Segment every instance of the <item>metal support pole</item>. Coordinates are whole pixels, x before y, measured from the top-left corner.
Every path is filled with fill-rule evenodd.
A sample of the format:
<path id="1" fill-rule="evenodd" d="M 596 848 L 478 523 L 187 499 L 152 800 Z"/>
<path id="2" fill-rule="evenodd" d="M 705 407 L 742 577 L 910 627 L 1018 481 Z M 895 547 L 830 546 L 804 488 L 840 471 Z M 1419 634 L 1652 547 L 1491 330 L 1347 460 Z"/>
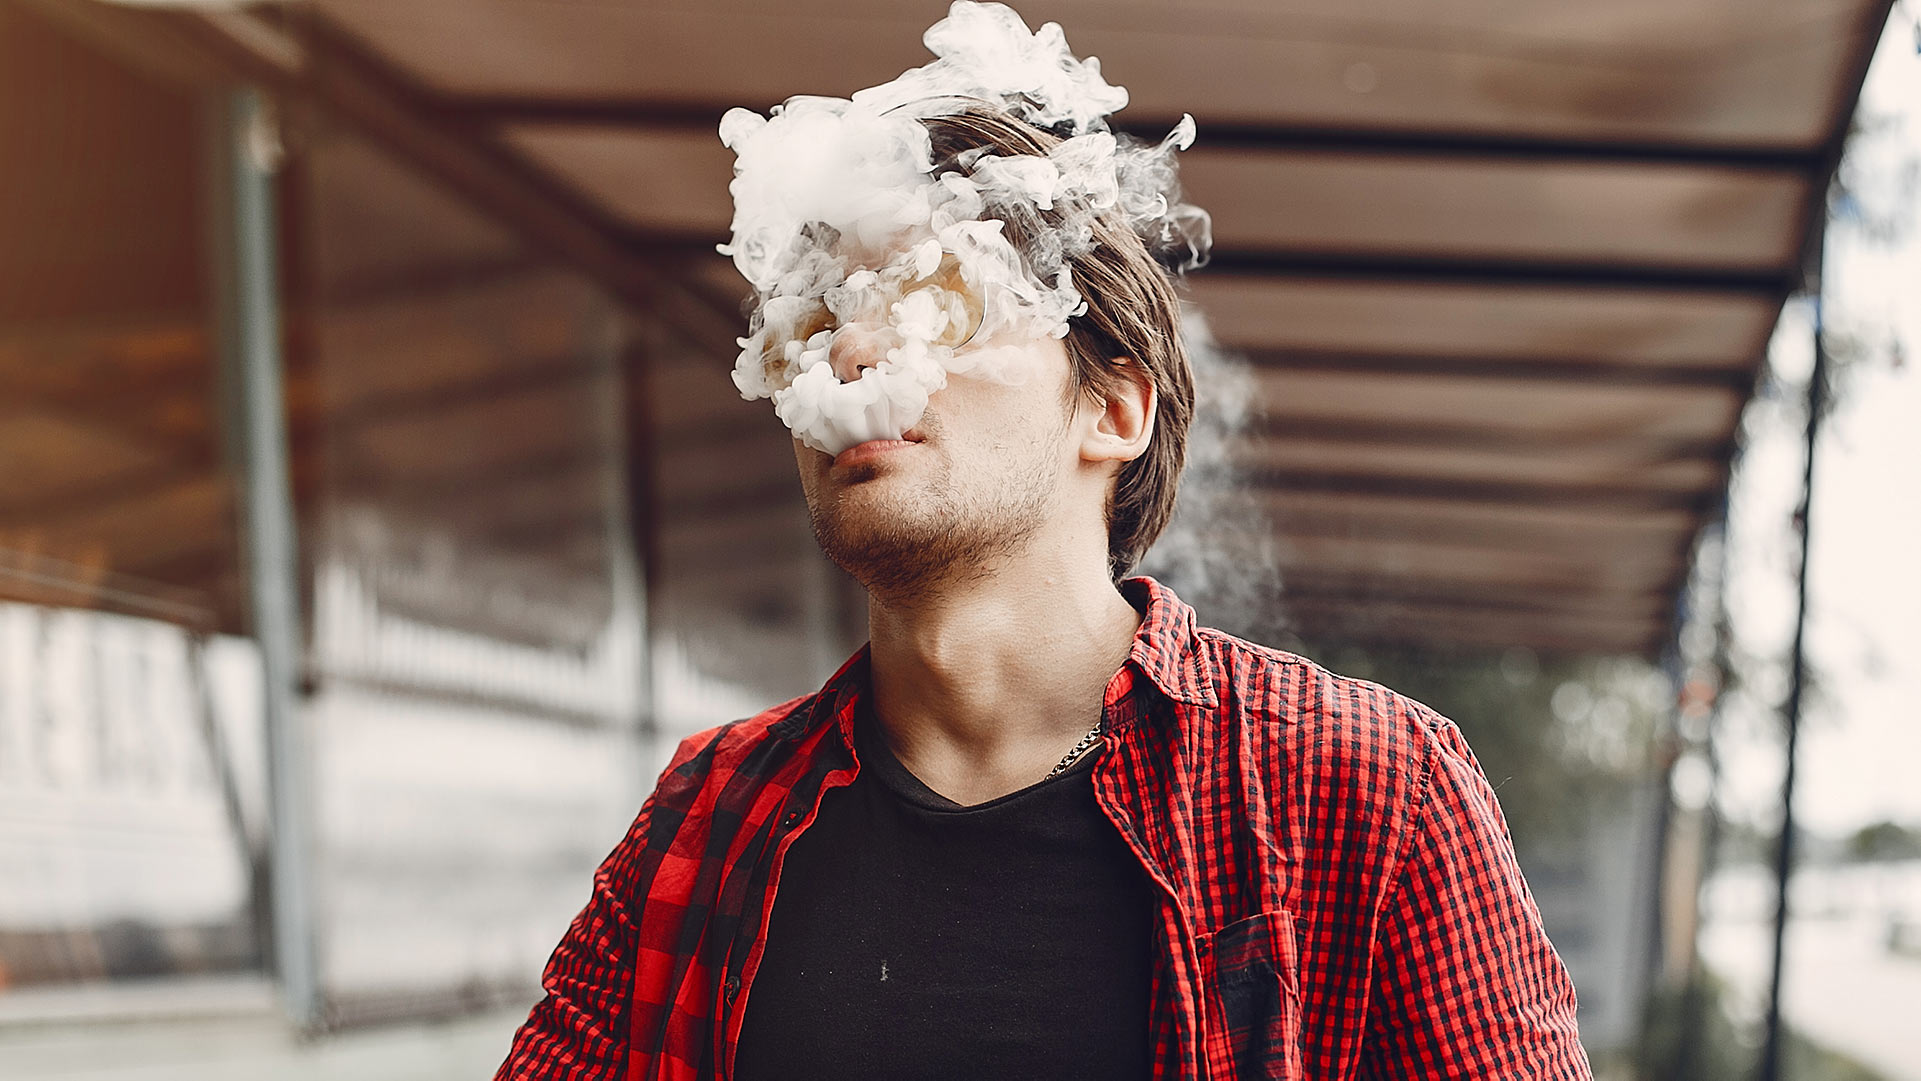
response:
<path id="1" fill-rule="evenodd" d="M 1800 501 L 1796 515 L 1801 549 L 1798 571 L 1797 613 L 1790 657 L 1790 684 L 1784 712 L 1786 762 L 1782 790 L 1782 819 L 1774 860 L 1777 899 L 1773 930 L 1773 949 L 1763 1047 L 1758 1074 L 1761 1081 L 1779 1081 L 1782 1052 L 1781 1006 L 1785 936 L 1789 917 L 1789 885 L 1793 867 L 1795 840 L 1794 799 L 1798 740 L 1805 688 L 1805 649 L 1811 557 L 1811 526 L 1818 431 L 1826 404 L 1828 357 L 1824 342 L 1823 279 L 1825 236 L 1817 239 L 1813 279 L 1813 363 L 1807 391 L 1807 413 L 1804 437 L 1804 466 Z"/>
<path id="2" fill-rule="evenodd" d="M 1731 667 L 1728 598 L 1729 554 L 1732 544 L 1728 508 L 1724 497 L 1721 512 L 1720 565 L 1714 580 L 1714 645 L 1710 662 L 1715 682 L 1713 704 L 1709 707 L 1702 743 L 1709 775 L 1708 798 L 1703 811 L 1702 862 L 1692 901 L 1696 914 L 1691 933 L 1690 960 L 1682 1005 L 1681 1047 L 1669 1076 L 1686 1080 L 1700 1075 L 1704 1050 L 1703 1033 L 1707 1015 L 1707 994 L 1701 967 L 1700 940 L 1702 893 L 1715 868 L 1723 822 L 1720 802 L 1722 787 L 1720 744 L 1726 685 Z"/>
<path id="3" fill-rule="evenodd" d="M 315 960 L 310 866 L 312 801 L 308 779 L 309 760 L 298 697 L 302 653 L 297 550 L 283 390 L 274 181 L 278 146 L 269 106 L 257 89 L 234 91 L 227 99 L 222 153 L 228 219 L 221 261 L 227 371 L 232 385 L 244 511 L 243 544 L 248 563 L 252 628 L 262 658 L 269 808 L 269 880 L 273 964 L 289 1018 L 304 1031 L 316 1028 L 321 1018 Z"/>

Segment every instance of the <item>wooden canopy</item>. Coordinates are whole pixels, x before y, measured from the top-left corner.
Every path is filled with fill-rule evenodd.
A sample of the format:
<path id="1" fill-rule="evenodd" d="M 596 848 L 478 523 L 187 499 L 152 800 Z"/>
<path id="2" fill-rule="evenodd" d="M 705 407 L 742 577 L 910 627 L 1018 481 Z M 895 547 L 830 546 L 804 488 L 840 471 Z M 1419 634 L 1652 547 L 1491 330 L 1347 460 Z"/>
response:
<path id="1" fill-rule="evenodd" d="M 1253 365 L 1260 421 L 1239 462 L 1271 517 L 1283 566 L 1283 604 L 1307 635 L 1434 645 L 1504 645 L 1656 655 L 1667 641 L 1694 539 L 1722 502 L 1738 422 L 1783 300 L 1797 287 L 1888 0 L 1492 2 L 1034 0 L 1017 6 L 1032 26 L 1051 19 L 1133 99 L 1118 120 L 1148 138 L 1192 112 L 1201 138 L 1181 161 L 1188 197 L 1213 213 L 1217 255 L 1188 285 L 1218 339 Z M 765 108 L 794 93 L 846 94 L 927 60 L 919 35 L 946 4 L 916 0 L 704 0 L 700 4 L 506 0 L 311 0 L 251 12 L 114 14 L 338 109 L 458 189 L 505 228 L 591 274 L 616 296 L 672 310 L 711 363 L 712 381 L 677 404 L 652 472 L 688 546 L 677 574 L 743 578 L 738 554 L 769 536 L 767 494 L 790 482 L 777 431 L 709 476 L 693 460 L 662 466 L 705 432 L 738 435 L 750 414 L 722 402 L 739 287 L 711 247 L 728 232 L 730 157 L 713 132 L 726 107 Z M 4 489 L 0 514 L 17 516 L 35 494 Z"/>
<path id="2" fill-rule="evenodd" d="M 160 84 L 12 5 L 0 5 L 0 597 L 63 604 L 101 603 L 132 612 L 204 625 L 237 619 L 239 578 L 232 487 L 223 468 L 208 295 L 207 239 L 198 168 L 202 136 L 192 92 Z"/>

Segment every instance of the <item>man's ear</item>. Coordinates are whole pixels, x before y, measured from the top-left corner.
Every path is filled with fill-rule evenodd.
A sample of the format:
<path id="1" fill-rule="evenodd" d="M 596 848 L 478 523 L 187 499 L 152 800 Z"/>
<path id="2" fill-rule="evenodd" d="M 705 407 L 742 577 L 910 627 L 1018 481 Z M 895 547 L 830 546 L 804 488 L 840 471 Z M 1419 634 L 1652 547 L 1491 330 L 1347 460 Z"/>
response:
<path id="1" fill-rule="evenodd" d="M 1092 423 L 1083 427 L 1080 456 L 1084 462 L 1130 462 L 1145 453 L 1153 432 L 1157 411 L 1157 397 L 1152 378 L 1131 358 L 1118 358 L 1112 365 L 1124 377 L 1116 387 L 1104 394 L 1090 391 L 1082 406 Z"/>

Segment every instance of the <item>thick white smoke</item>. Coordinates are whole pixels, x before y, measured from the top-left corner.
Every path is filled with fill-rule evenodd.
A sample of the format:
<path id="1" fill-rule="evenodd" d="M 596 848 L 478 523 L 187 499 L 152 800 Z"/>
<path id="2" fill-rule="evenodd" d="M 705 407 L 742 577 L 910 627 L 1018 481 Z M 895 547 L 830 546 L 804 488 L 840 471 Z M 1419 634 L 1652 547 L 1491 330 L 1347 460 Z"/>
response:
<path id="1" fill-rule="evenodd" d="M 1173 154 L 1194 139 L 1189 117 L 1159 146 L 1135 145 L 1109 132 L 1106 117 L 1127 103 L 1127 92 L 1104 81 L 1096 58 L 1076 59 L 1056 23 L 1032 32 L 1013 10 L 1001 4 L 958 2 L 923 37 L 937 60 L 849 98 L 795 97 L 766 116 L 730 109 L 720 125 L 721 140 L 736 153 L 733 240 L 722 247 L 756 291 L 757 303 L 733 376 L 743 398 L 772 398 L 781 420 L 807 445 L 831 454 L 868 440 L 901 437 L 952 374 L 1016 383 L 1026 378 L 1027 340 L 1067 335 L 1069 319 L 1086 310 L 1068 262 L 1092 249 L 1094 215 L 1116 214 L 1159 251 L 1175 250 L 1182 265 L 1198 263 L 1209 244 L 1206 213 L 1179 203 Z M 1063 139 L 1043 156 L 970 154 L 937 173 L 926 118 L 956 114 L 986 102 Z M 868 359 L 881 358 L 850 382 L 839 379 L 830 363 L 835 343 L 857 333 Z M 1017 214 L 1024 224 L 1021 251 L 1005 233 L 1003 219 Z"/>

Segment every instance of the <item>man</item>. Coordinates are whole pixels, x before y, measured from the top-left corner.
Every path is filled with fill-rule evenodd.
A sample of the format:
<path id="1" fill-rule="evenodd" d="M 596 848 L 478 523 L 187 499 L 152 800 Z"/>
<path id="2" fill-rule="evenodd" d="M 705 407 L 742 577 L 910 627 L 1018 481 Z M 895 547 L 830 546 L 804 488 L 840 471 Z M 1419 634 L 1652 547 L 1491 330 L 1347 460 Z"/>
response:
<path id="1" fill-rule="evenodd" d="M 1126 152 L 1061 101 L 1106 93 L 1098 77 L 1050 97 L 1035 87 L 1070 59 L 995 10 L 962 5 L 928 37 L 943 58 L 1046 54 L 1035 69 L 990 86 L 964 61 L 806 117 L 807 105 L 722 128 L 740 155 L 734 252 L 762 299 L 736 378 L 744 392 L 771 396 L 795 434 L 799 476 L 823 550 L 869 590 L 871 642 L 817 693 L 684 741 L 547 967 L 544 998 L 517 1035 L 501 1078 L 768 1079 L 1587 1077 L 1570 986 L 1518 871 L 1493 794 L 1453 724 L 1392 692 L 1196 625 L 1193 612 L 1152 579 L 1122 579 L 1170 518 L 1194 393 L 1170 281 L 1148 244 L 1193 242 L 1177 200 L 1128 201 Z M 809 184 L 807 155 L 846 143 L 812 201 L 789 197 Z M 972 50 L 949 39 L 964 22 L 1010 38 Z M 933 81 L 963 103 L 907 108 Z M 873 170 L 898 149 L 905 167 Z"/>

